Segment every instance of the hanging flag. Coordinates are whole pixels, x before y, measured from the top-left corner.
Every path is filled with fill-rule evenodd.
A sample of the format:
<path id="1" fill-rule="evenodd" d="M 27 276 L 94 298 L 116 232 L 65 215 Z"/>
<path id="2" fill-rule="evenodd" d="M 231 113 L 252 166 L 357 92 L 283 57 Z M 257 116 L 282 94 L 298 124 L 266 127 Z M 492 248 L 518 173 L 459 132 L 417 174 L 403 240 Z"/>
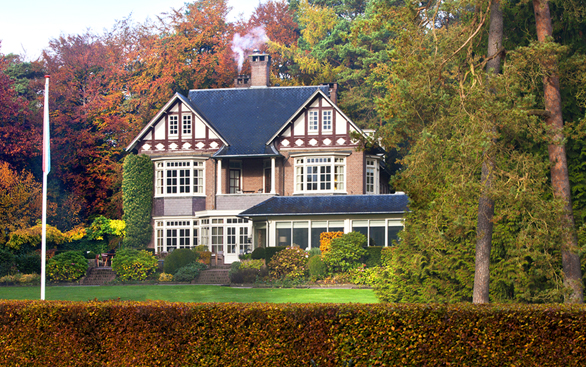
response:
<path id="1" fill-rule="evenodd" d="M 43 173 L 47 175 L 50 171 L 51 166 L 50 151 L 50 139 L 49 116 L 49 82 L 50 76 L 46 75 L 45 91 L 44 102 L 44 109 L 43 132 Z"/>

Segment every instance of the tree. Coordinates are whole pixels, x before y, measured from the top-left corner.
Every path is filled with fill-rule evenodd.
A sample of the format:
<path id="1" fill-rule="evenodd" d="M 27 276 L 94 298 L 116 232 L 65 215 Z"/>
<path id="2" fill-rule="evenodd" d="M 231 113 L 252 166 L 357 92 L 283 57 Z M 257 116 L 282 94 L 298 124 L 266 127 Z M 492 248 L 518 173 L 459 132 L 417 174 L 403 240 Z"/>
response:
<path id="1" fill-rule="evenodd" d="M 489 303 L 490 265 L 490 253 L 492 241 L 494 210 L 495 202 L 491 195 L 491 190 L 494 177 L 495 165 L 491 155 L 492 144 L 487 147 L 483 153 L 484 158 L 482 163 L 481 180 L 483 186 L 479 202 L 478 215 L 477 236 L 475 256 L 475 273 L 473 297 L 473 303 Z M 500 0 L 496 0 L 491 4 L 490 15 L 490 27 L 488 37 L 488 47 L 486 67 L 488 75 L 493 74 L 498 75 L 500 70 L 501 56 L 501 49 L 503 41 L 503 14 L 500 5 Z M 487 134 L 494 134 L 496 131 L 495 127 L 491 125 L 491 121 L 485 121 L 488 128 Z"/>
<path id="2" fill-rule="evenodd" d="M 566 155 L 564 143 L 562 107 L 559 79 L 557 72 L 557 62 L 554 56 L 543 61 L 543 67 L 547 69 L 543 82 L 545 107 L 547 112 L 546 122 L 549 128 L 550 143 L 548 147 L 549 157 L 551 164 L 551 179 L 554 196 L 561 199 L 564 203 L 564 214 L 561 220 L 561 225 L 564 229 L 564 234 L 561 245 L 563 267 L 565 279 L 565 283 L 571 290 L 568 301 L 574 303 L 583 303 L 583 288 L 579 254 L 571 200 L 571 193 Z M 553 32 L 550 12 L 547 0 L 533 0 L 538 41 L 546 46 L 552 45 L 551 39 Z M 552 48 L 551 53 L 555 55 L 556 49 Z"/>
<path id="3" fill-rule="evenodd" d="M 484 153 L 488 151 L 495 167 L 490 191 L 495 203 L 494 227 L 490 263 L 490 297 L 496 301 L 544 302 L 561 300 L 563 289 L 560 282 L 560 272 L 556 265 L 559 260 L 559 248 L 552 245 L 562 236 L 554 216 L 562 211 L 558 200 L 549 197 L 550 187 L 547 183 L 547 166 L 541 146 L 544 130 L 537 117 L 529 112 L 534 108 L 534 95 L 526 93 L 527 76 L 523 67 L 528 59 L 523 51 L 511 50 L 502 75 L 488 76 L 484 71 L 488 58 L 485 53 L 488 36 L 489 1 L 460 1 L 451 3 L 431 2 L 422 8 L 411 5 L 395 8 L 392 45 L 391 64 L 388 68 L 379 67 L 387 92 L 379 102 L 378 108 L 388 122 L 379 131 L 384 145 L 408 151 L 401 161 L 403 168 L 392 182 L 398 189 L 407 192 L 411 200 L 406 226 L 387 274 L 395 285 L 389 289 L 388 300 L 396 302 L 451 302 L 472 301 L 479 201 L 485 187 L 481 178 Z"/>
<path id="4" fill-rule="evenodd" d="M 18 172 L 12 169 L 7 162 L 0 161 L 0 232 L 2 235 L 0 238 L 0 244 L 5 244 L 8 240 L 8 234 L 17 230 L 26 228 L 32 226 L 41 215 L 41 184 L 36 181 L 31 173 L 26 171 Z"/>

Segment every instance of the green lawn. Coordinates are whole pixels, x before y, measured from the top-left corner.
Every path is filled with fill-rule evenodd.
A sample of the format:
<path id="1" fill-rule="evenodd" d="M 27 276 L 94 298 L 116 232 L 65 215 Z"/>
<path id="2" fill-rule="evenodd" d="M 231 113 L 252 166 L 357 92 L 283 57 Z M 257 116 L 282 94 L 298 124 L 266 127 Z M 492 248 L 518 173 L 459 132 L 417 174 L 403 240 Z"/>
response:
<path id="1" fill-rule="evenodd" d="M 248 289 L 201 285 L 131 285 L 127 286 L 50 286 L 46 288 L 46 300 L 86 301 L 95 299 L 102 300 L 114 299 L 142 301 L 153 300 L 162 300 L 176 302 L 238 302 L 305 303 L 377 303 L 378 301 L 373 291 L 366 289 L 296 289 L 256 288 Z M 33 287 L 0 287 L 0 299 L 40 299 L 40 286 Z"/>

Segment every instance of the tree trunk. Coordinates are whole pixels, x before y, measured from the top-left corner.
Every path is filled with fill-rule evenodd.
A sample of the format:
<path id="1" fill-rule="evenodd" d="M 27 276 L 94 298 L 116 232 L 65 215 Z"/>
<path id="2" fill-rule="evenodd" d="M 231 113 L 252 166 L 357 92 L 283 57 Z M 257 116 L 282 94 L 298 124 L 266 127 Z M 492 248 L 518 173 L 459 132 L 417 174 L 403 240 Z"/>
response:
<path id="1" fill-rule="evenodd" d="M 562 261 L 565 285 L 570 288 L 571 294 L 566 298 L 566 302 L 573 303 L 583 303 L 582 277 L 572 209 L 569 179 L 564 142 L 561 96 L 558 76 L 553 73 L 543 78 L 544 88 L 544 97 L 545 107 L 549 114 L 546 120 L 549 130 L 551 143 L 548 147 L 549 156 L 551 167 L 551 178 L 554 196 L 564 201 L 564 214 L 560 224 L 565 227 L 561 247 Z M 551 17 L 547 0 L 533 0 L 538 40 L 540 42 L 549 42 L 547 38 L 552 36 L 552 26 Z M 549 70 L 556 70 L 555 65 L 546 65 Z"/>
<path id="2" fill-rule="evenodd" d="M 475 273 L 473 295 L 473 303 L 489 303 L 489 281 L 490 255 L 492 239 L 494 208 L 495 202 L 491 195 L 495 164 L 488 147 L 483 153 L 483 161 L 481 175 L 481 182 L 483 186 L 478 209 L 477 238 L 475 258 Z M 494 58 L 487 62 L 487 73 L 497 75 L 500 71 L 501 57 L 499 53 L 502 46 L 503 36 L 503 15 L 500 5 L 500 0 L 496 0 L 491 6 L 491 13 L 488 43 L 488 50 L 487 55 Z M 488 120 L 485 124 L 490 124 L 489 131 L 492 135 L 496 132 L 494 124 Z M 491 146 L 494 146 L 495 141 L 493 140 Z"/>

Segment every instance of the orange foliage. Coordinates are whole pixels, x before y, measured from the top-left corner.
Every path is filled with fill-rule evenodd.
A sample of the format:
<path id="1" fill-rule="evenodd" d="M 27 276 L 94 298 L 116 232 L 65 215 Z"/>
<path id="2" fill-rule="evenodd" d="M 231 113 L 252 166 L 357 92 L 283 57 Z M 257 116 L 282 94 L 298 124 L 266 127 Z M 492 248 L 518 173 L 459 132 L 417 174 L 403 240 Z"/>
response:
<path id="1" fill-rule="evenodd" d="M 40 183 L 36 182 L 31 172 L 23 171 L 19 173 L 11 168 L 7 162 L 0 161 L 0 234 L 0 244 L 4 244 L 8 240 L 6 232 L 11 232 L 29 227 L 34 224 L 36 220 L 41 218 L 42 192 L 42 188 Z"/>
<path id="2" fill-rule="evenodd" d="M 326 253 L 330 250 L 331 246 L 331 241 L 335 238 L 341 237 L 344 233 L 345 232 L 322 232 L 320 235 L 320 250 L 322 254 Z"/>

